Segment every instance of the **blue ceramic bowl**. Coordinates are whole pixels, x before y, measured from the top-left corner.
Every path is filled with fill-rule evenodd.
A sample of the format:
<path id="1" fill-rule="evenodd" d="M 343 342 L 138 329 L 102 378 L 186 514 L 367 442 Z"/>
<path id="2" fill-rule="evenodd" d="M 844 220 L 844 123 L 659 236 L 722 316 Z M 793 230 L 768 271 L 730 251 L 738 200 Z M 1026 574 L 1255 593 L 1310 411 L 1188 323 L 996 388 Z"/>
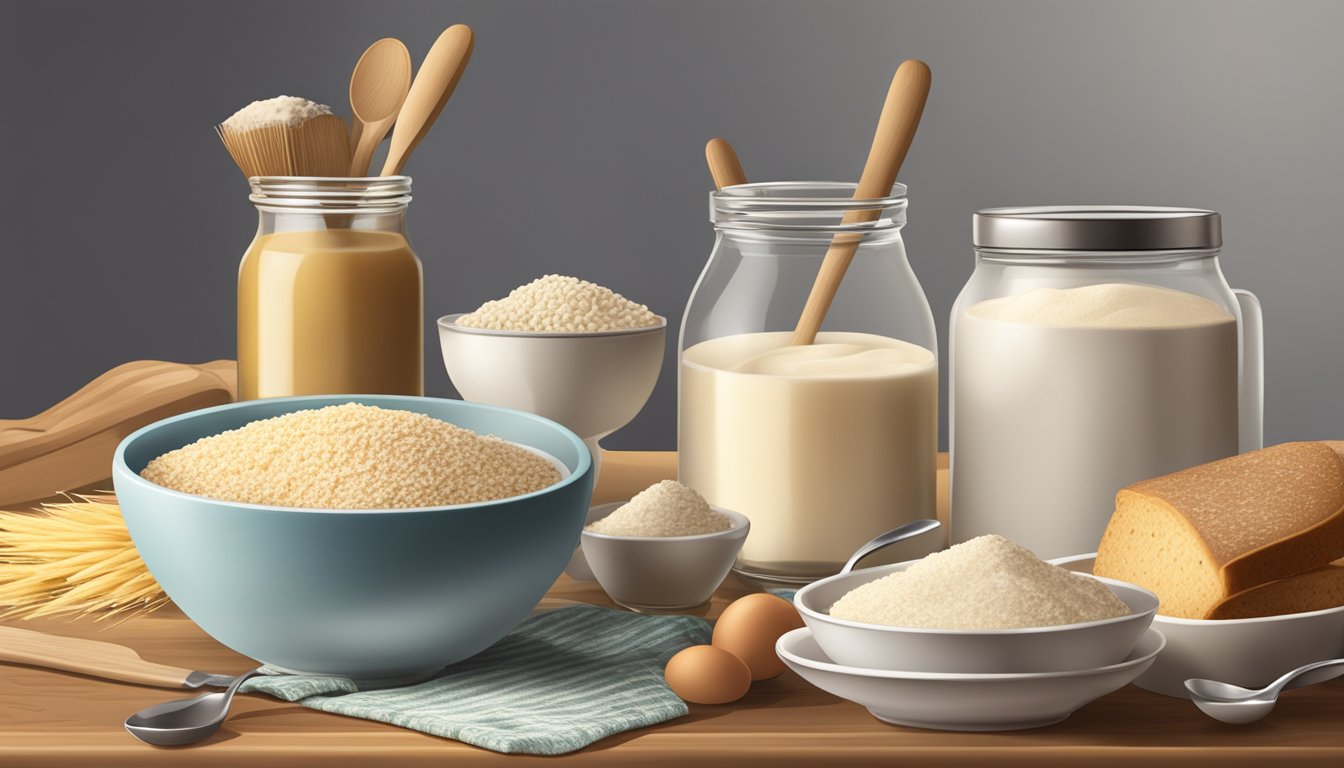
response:
<path id="1" fill-rule="evenodd" d="M 561 572 L 574 551 L 591 498 L 593 479 L 591 457 L 583 442 L 569 430 L 547 419 L 514 410 L 453 400 L 403 396 L 358 395 L 297 397 L 257 400 L 204 409 L 159 421 L 128 436 L 116 449 L 112 476 L 125 521 L 143 561 L 171 599 L 207 633 L 239 653 L 290 671 L 351 677 L 367 684 L 387 684 L 423 677 L 486 649 L 524 619 Z M 284 413 L 349 402 L 412 411 L 543 451 L 566 466 L 569 475 L 548 488 L 527 495 L 475 504 L 396 510 L 327 510 L 277 507 L 222 501 L 173 491 L 142 479 L 138 473 L 151 459 L 201 438 Z"/>

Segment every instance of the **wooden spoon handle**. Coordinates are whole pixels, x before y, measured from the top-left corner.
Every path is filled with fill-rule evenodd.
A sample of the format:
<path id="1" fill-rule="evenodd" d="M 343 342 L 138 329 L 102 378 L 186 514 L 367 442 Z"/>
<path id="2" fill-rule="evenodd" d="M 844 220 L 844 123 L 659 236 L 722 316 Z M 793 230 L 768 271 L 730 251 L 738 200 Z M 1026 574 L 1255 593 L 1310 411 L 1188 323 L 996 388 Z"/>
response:
<path id="1" fill-rule="evenodd" d="M 469 26 L 458 24 L 448 28 L 439 36 L 422 63 L 398 116 L 392 136 L 387 158 L 380 175 L 385 176 L 400 174 L 409 156 L 433 124 L 451 95 L 465 70 L 474 46 L 474 34 Z"/>
<path id="2" fill-rule="evenodd" d="M 737 155 L 729 142 L 722 138 L 717 137 L 710 140 L 706 146 L 706 160 L 716 188 L 721 190 L 725 187 L 748 183 L 748 181 Z"/>
<path id="3" fill-rule="evenodd" d="M 385 131 L 365 130 L 365 124 L 356 117 L 352 132 L 352 158 L 348 175 L 352 177 L 364 177 L 368 170 L 372 156 Z"/>
<path id="4" fill-rule="evenodd" d="M 191 670 L 145 661 L 131 648 L 106 642 L 52 635 L 8 626 L 0 626 L 0 661 L 32 665 L 143 685 L 172 688 L 183 687 Z"/>
<path id="5" fill-rule="evenodd" d="M 917 129 L 931 85 L 931 76 L 928 66 L 920 60 L 907 60 L 901 64 L 893 77 L 861 178 L 854 194 L 854 199 L 882 198 L 889 195 Z M 795 330 L 793 345 L 804 345 L 813 343 L 848 267 L 863 237 L 859 234 L 840 234 L 833 238 Z M 848 224 L 875 220 L 881 214 L 880 210 L 848 212 L 841 221 Z"/>

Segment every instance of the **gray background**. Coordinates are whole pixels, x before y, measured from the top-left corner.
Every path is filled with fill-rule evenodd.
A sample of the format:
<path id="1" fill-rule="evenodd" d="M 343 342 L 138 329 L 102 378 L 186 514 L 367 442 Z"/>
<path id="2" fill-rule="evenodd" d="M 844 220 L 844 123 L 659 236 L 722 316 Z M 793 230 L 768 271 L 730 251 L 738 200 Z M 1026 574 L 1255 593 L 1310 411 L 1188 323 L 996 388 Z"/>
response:
<path id="1" fill-rule="evenodd" d="M 1267 328 L 1267 440 L 1344 436 L 1344 300 L 1344 257 L 1337 244 L 1344 177 L 1343 2 L 1059 2 L 708 0 L 521 2 L 47 2 L 0 0 L 0 81 L 6 106 L 0 128 L 5 170 L 0 202 L 0 417 L 23 417 L 41 411 L 114 364 L 141 358 L 196 361 L 232 356 L 235 268 L 256 224 L 244 183 L 210 128 L 248 101 L 285 92 L 346 108 L 348 72 L 365 45 L 381 36 L 401 37 L 417 62 L 443 27 L 465 21 L 478 33 L 474 60 L 442 118 L 407 166 L 416 181 L 409 228 L 425 269 L 426 320 L 473 307 L 547 271 L 587 277 L 646 303 L 676 323 L 711 246 L 702 147 L 713 134 L 731 138 L 753 179 L 857 179 L 890 76 L 901 58 L 921 57 L 931 64 L 935 87 L 901 180 L 911 187 L 907 246 L 945 336 L 947 310 L 970 272 L 969 213 L 987 206 L 1066 203 L 1188 205 L 1218 209 L 1225 217 L 1224 269 L 1231 284 L 1260 294 Z M 671 448 L 674 442 L 675 371 L 669 364 L 645 413 L 606 443 L 614 448 Z M 428 393 L 450 393 L 433 334 L 426 332 Z"/>

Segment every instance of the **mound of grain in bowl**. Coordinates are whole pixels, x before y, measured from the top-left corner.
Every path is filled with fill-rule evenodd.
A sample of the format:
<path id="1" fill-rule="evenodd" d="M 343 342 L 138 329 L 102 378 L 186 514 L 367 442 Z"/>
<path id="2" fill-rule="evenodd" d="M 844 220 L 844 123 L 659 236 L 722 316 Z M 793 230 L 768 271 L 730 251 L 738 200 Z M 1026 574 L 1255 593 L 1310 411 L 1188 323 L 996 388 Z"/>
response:
<path id="1" fill-rule="evenodd" d="M 692 489 L 676 481 L 664 480 L 647 488 L 607 516 L 586 526 L 587 531 L 606 535 L 640 537 L 663 537 L 697 535 L 725 531 L 733 526 L 729 518 L 711 509 L 703 497 Z"/>
<path id="2" fill-rule="evenodd" d="M 485 436 L 422 414 L 350 403 L 288 413 L 205 438 L 153 459 L 140 474 L 144 479 L 173 490 L 228 501 L 277 506 L 328 509 L 392 509 L 472 503 L 521 495 L 545 488 L 561 479 L 558 469 L 545 458 L 499 438 Z"/>
<path id="3" fill-rule="evenodd" d="M 656 326 L 660 320 L 644 305 L 633 302 L 607 288 L 576 278 L 557 275 L 548 275 L 515 289 L 505 298 L 487 302 L 473 312 L 458 318 L 457 325 L 469 328 L 510 331 L 564 333 L 597 332 L 632 329 Z"/>
<path id="4" fill-rule="evenodd" d="M 1031 551 L 998 535 L 984 535 L 925 557 L 902 572 L 896 572 L 851 590 L 830 607 L 831 617 L 870 624 L 954 630 L 980 630 L 1045 627 L 1107 619 L 1128 614 L 1130 609 L 1105 584 L 1040 560 Z"/>

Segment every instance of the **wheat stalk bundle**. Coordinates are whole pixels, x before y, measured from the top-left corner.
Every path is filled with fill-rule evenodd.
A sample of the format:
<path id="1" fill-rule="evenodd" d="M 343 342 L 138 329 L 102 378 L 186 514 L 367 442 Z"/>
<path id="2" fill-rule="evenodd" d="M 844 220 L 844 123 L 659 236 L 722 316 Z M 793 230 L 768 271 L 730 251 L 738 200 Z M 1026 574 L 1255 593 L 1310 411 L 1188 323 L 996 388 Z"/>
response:
<path id="1" fill-rule="evenodd" d="M 33 512 L 0 511 L 0 618 L 34 618 L 44 616 L 92 616 L 97 620 L 152 611 L 169 600 L 138 556 L 113 495 L 74 496 L 70 501 L 45 504 Z"/>

